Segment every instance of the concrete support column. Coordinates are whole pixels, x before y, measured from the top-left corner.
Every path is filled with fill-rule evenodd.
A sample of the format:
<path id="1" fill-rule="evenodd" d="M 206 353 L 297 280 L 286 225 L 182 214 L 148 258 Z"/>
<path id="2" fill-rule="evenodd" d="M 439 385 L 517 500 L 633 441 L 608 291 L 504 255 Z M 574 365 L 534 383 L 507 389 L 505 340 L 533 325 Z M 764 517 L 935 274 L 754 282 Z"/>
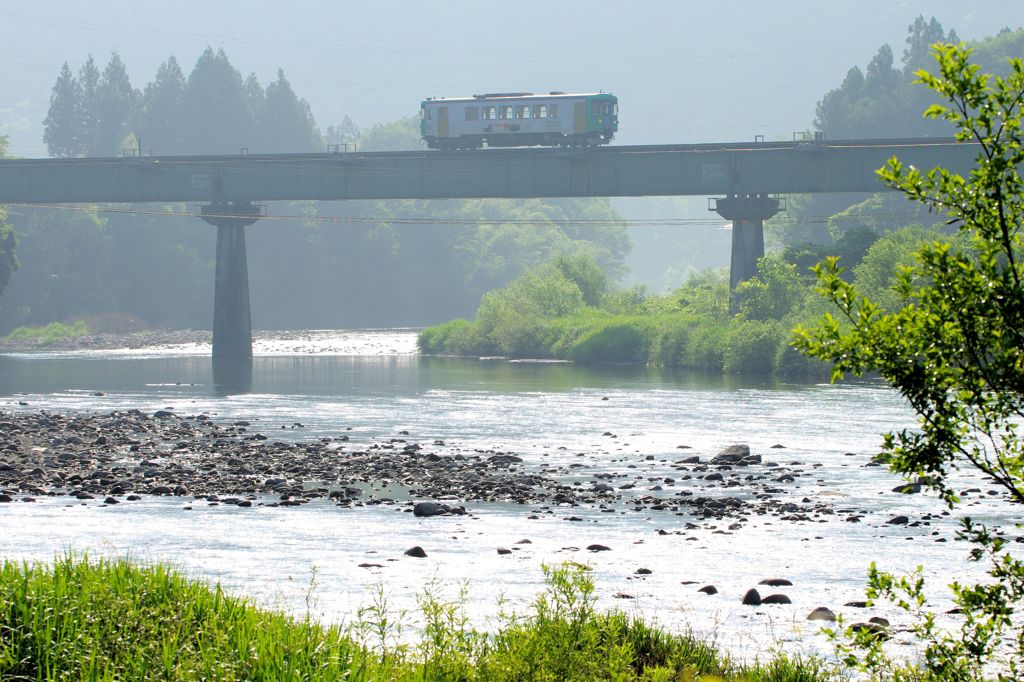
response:
<path id="1" fill-rule="evenodd" d="M 778 212 L 780 205 L 778 200 L 761 194 L 753 195 L 734 195 L 712 201 L 711 209 L 732 223 L 731 263 L 730 270 L 730 290 L 735 290 L 738 284 L 757 275 L 757 260 L 764 256 L 764 242 L 763 221 L 769 219 Z"/>
<path id="2" fill-rule="evenodd" d="M 218 228 L 217 242 L 212 354 L 216 366 L 218 359 L 252 359 L 252 336 L 245 236 L 245 227 L 262 217 L 261 207 L 250 202 L 219 202 L 202 207 L 202 219 Z"/>

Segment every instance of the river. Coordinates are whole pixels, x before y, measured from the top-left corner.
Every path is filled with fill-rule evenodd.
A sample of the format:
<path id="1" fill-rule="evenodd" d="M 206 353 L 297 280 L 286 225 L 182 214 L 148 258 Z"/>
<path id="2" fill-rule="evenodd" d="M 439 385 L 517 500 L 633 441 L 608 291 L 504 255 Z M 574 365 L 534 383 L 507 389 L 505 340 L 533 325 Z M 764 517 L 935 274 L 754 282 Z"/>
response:
<path id="1" fill-rule="evenodd" d="M 208 345 L 185 345 L 133 350 L 10 353 L 0 356 L 0 412 L 94 413 L 137 408 L 149 413 L 164 408 L 224 421 L 246 419 L 277 439 L 309 440 L 349 433 L 354 441 L 375 442 L 397 437 L 448 453 L 499 450 L 524 458 L 523 467 L 570 467 L 581 486 L 605 480 L 639 494 L 645 490 L 704 491 L 702 480 L 681 478 L 675 461 L 696 454 L 704 460 L 738 442 L 770 461 L 806 472 L 778 493 L 786 500 L 828 502 L 836 514 L 794 522 L 756 514 L 739 526 L 621 503 L 567 508 L 467 502 L 468 516 L 416 519 L 399 504 L 341 509 L 325 499 L 298 508 L 210 506 L 167 496 L 114 506 L 62 497 L 0 505 L 0 558 L 46 560 L 66 551 L 165 562 L 257 602 L 330 621 L 351 622 L 382 593 L 414 633 L 417 599 L 428 585 L 451 598 L 465 584 L 467 612 L 480 627 L 493 626 L 500 605 L 523 611 L 543 586 L 542 565 L 574 560 L 592 566 L 600 606 L 633 612 L 670 629 L 711 637 L 736 657 L 749 658 L 775 645 L 793 653 L 830 651 L 806 613 L 825 605 L 856 620 L 877 614 L 904 624 L 901 615 L 883 606 L 867 612 L 842 605 L 861 598 L 869 561 L 887 570 L 904 571 L 922 565 L 938 608 L 949 608 L 947 583 L 978 573 L 965 562 L 967 548 L 953 539 L 956 522 L 933 494 L 897 495 L 890 490 L 900 482 L 880 467 L 866 467 L 885 430 L 913 426 L 912 415 L 898 395 L 878 383 L 794 384 L 674 373 L 636 367 L 584 368 L 568 364 L 419 357 L 410 330 L 261 334 L 256 343 L 251 390 L 234 392 L 213 386 Z M 1007 527 L 1015 519 L 986 484 L 964 478 L 958 484 L 980 490 L 965 497 L 965 513 Z M 770 577 L 789 578 L 794 586 L 758 589 L 788 595 L 792 605 L 741 606 L 743 592 Z M 901 513 L 921 525 L 892 525 L 885 522 Z M 403 555 L 414 544 L 427 550 L 425 560 Z M 718 587 L 715 596 L 696 592 L 707 583 Z M 597 553 L 585 549 L 594 542 L 611 548 Z"/>

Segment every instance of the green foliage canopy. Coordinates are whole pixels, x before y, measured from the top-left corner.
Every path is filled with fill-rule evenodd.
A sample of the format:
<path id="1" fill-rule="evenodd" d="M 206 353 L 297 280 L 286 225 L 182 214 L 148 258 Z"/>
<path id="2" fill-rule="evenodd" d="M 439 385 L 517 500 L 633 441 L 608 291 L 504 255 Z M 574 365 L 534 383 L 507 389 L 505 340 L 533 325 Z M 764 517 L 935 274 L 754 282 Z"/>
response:
<path id="1" fill-rule="evenodd" d="M 804 352 L 833 364 L 833 378 L 875 371 L 903 394 L 919 417 L 919 429 L 886 434 L 883 446 L 893 471 L 913 477 L 938 491 L 951 507 L 959 501 L 949 477 L 954 469 L 967 468 L 999 485 L 1013 502 L 1024 503 L 1024 445 L 1018 435 L 1024 412 L 1024 191 L 1020 171 L 1024 161 L 1024 137 L 1021 129 L 1024 94 L 1024 61 L 1011 59 L 1006 78 L 983 74 L 963 46 L 938 44 L 934 48 L 939 74 L 918 70 L 918 78 L 947 103 L 930 105 L 925 115 L 954 124 L 958 140 L 980 145 L 975 167 L 966 178 L 938 167 L 926 173 L 892 159 L 879 175 L 893 188 L 948 217 L 958 231 L 958 240 L 930 240 L 916 251 L 916 261 L 899 269 L 894 287 L 900 306 L 888 312 L 843 279 L 836 258 L 828 259 L 818 270 L 821 292 L 841 310 L 846 326 L 828 314 L 812 329 L 799 329 L 796 344 Z M 953 585 L 954 600 L 967 616 L 957 634 L 939 632 L 933 615 L 926 615 L 915 631 L 926 644 L 922 678 L 932 680 L 991 678 L 994 664 L 1000 679 L 1019 679 L 1024 672 L 1024 633 L 1013 613 L 1024 597 L 1024 563 L 1005 552 L 1005 540 L 966 519 L 961 537 L 974 544 L 971 560 L 988 559 L 991 584 Z M 872 567 L 870 595 L 886 597 L 904 605 L 925 603 L 920 579 L 896 579 Z M 877 676 L 889 665 L 875 642 L 860 638 L 854 644 L 868 652 L 862 664 Z"/>

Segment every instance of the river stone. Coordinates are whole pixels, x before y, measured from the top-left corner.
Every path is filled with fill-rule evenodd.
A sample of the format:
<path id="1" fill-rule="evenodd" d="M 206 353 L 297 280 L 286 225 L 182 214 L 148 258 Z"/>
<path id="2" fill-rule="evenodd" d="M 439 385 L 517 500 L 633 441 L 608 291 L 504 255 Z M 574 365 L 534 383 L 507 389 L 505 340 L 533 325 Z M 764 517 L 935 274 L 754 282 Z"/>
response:
<path id="1" fill-rule="evenodd" d="M 6 494 L 0 494 L 0 503 L 9 503 L 13 502 L 13 498 L 10 496 Z"/>
<path id="2" fill-rule="evenodd" d="M 507 555 L 512 554 L 512 550 L 507 548 L 499 548 L 501 547 L 497 548 L 497 553 L 500 555 Z"/>
<path id="3" fill-rule="evenodd" d="M 885 618 L 876 616 L 869 618 L 869 622 L 875 624 L 888 628 L 890 626 L 890 622 Z"/>
<path id="4" fill-rule="evenodd" d="M 856 608 L 867 608 L 867 602 L 860 600 L 855 600 L 851 601 L 845 603 L 844 606 Z"/>
<path id="5" fill-rule="evenodd" d="M 604 545 L 595 543 L 595 544 L 588 545 L 586 549 L 593 552 L 610 551 L 609 547 Z"/>
<path id="6" fill-rule="evenodd" d="M 817 607 L 807 615 L 806 620 L 811 621 L 821 621 L 836 622 L 836 614 L 826 607 Z"/>
<path id="7" fill-rule="evenodd" d="M 907 483 L 896 487 L 892 489 L 892 492 L 903 494 L 913 494 L 920 493 L 922 488 L 920 483 L 915 482 L 913 483 Z"/>
<path id="8" fill-rule="evenodd" d="M 424 558 L 428 555 L 423 548 L 419 546 L 415 546 L 403 552 L 405 555 L 416 558 Z"/>
<path id="9" fill-rule="evenodd" d="M 865 632 L 871 634 L 880 639 L 888 639 L 888 634 L 886 628 L 876 623 L 855 623 L 849 627 L 855 633 Z"/>
<path id="10" fill-rule="evenodd" d="M 791 604 L 792 602 L 790 598 L 786 595 L 777 593 L 766 596 L 761 600 L 761 603 L 766 604 Z"/>
<path id="11" fill-rule="evenodd" d="M 755 588 L 750 588 L 745 594 L 742 600 L 742 605 L 750 605 L 757 606 L 761 604 L 762 600 L 759 593 Z"/>
<path id="12" fill-rule="evenodd" d="M 703 593 L 709 595 L 713 595 L 718 593 L 717 588 L 713 585 L 706 585 L 698 589 L 698 592 Z"/>
<path id="13" fill-rule="evenodd" d="M 431 502 L 419 502 L 414 505 L 413 512 L 415 517 L 428 517 L 447 514 L 447 510 L 441 505 Z"/>
<path id="14" fill-rule="evenodd" d="M 744 444 L 737 444 L 728 447 L 719 452 L 711 461 L 712 464 L 730 464 L 739 462 L 750 455 L 750 447 Z"/>
<path id="15" fill-rule="evenodd" d="M 646 568 L 640 568 L 635 571 L 636 576 L 637 575 L 650 575 L 654 572 L 650 569 Z"/>
<path id="16" fill-rule="evenodd" d="M 909 522 L 909 518 L 904 515 L 898 515 L 889 519 L 886 523 L 892 525 L 907 525 Z"/>
<path id="17" fill-rule="evenodd" d="M 791 586 L 794 584 L 787 579 L 781 578 L 768 578 L 760 581 L 759 585 L 765 585 L 774 587 L 783 586 Z"/>

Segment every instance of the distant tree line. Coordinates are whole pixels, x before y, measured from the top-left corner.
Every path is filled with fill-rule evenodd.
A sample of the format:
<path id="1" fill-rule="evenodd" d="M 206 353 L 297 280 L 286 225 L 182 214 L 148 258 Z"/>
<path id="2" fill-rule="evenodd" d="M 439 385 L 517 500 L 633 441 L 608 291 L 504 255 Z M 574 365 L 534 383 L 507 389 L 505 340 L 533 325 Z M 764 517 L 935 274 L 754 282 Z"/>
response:
<path id="1" fill-rule="evenodd" d="M 264 88 L 253 73 L 244 79 L 222 50 L 206 49 L 187 78 L 173 55 L 160 66 L 155 79 L 140 90 L 132 86 L 124 63 L 115 51 L 101 73 L 90 55 L 75 75 L 66 61 L 52 90 L 50 105 L 44 124 L 44 140 L 52 157 L 120 156 L 125 148 L 140 148 L 161 154 L 236 153 L 244 147 L 261 152 L 306 152 L 318 150 L 323 144 L 308 103 L 296 95 L 281 69 L 276 79 Z"/>
<path id="2" fill-rule="evenodd" d="M 254 324 L 259 328 L 282 328 L 423 325 L 472 312 L 485 292 L 503 286 L 523 271 L 560 255 L 587 254 L 614 276 L 620 276 L 630 244 L 624 225 L 606 200 L 529 200 L 305 202 L 277 203 L 267 207 L 270 216 L 247 229 Z M 173 56 L 162 64 L 154 80 L 140 90 L 131 85 L 125 65 L 115 52 L 101 72 L 91 57 L 76 72 L 65 63 L 54 84 L 44 137 L 53 157 L 120 155 L 127 148 L 158 154 L 238 153 L 243 146 L 254 152 L 304 152 L 321 150 L 328 144 L 356 143 L 360 151 L 420 149 L 416 116 L 359 130 L 347 116 L 321 133 L 306 101 L 297 96 L 282 72 L 264 89 L 254 75 L 243 78 L 222 50 L 207 48 L 187 78 Z M 191 207 L 178 204 L 139 207 L 143 213 L 108 212 L 104 206 L 65 208 L 11 208 L 8 219 L 17 234 L 20 266 L 0 300 L 0 335 L 18 326 L 86 318 L 93 328 L 127 325 L 203 329 L 211 328 L 215 230 L 194 216 L 175 216 Z M 13 234 L 0 224 L 0 286 L 13 268 Z M 394 224 L 397 218 L 423 219 L 419 224 Z M 580 226 L 581 221 L 611 223 L 600 227 Z"/>
<path id="3" fill-rule="evenodd" d="M 910 26 L 899 64 L 895 62 L 894 50 L 887 44 L 882 45 L 863 71 L 857 65 L 851 68 L 839 88 L 827 92 L 817 105 L 815 127 L 832 139 L 952 136 L 954 130 L 950 124 L 924 117 L 923 112 L 938 99 L 932 91 L 915 83 L 917 70 L 934 70 L 935 64 L 929 47 L 936 43 L 959 43 L 960 39 L 954 29 L 946 31 L 936 18 L 926 19 L 920 15 Z M 996 74 L 1006 74 L 1008 57 L 1020 57 L 1024 52 L 1024 32 L 1004 28 L 997 36 L 971 43 L 975 61 L 986 70 Z"/>
<path id="4" fill-rule="evenodd" d="M 839 88 L 827 91 L 817 105 L 815 127 L 831 140 L 914 137 L 952 137 L 955 129 L 945 121 L 926 118 L 922 113 L 939 99 L 932 91 L 917 82 L 917 70 L 933 70 L 936 65 L 929 46 L 938 42 L 956 43 L 961 40 L 954 29 L 946 31 L 937 19 L 918 16 L 909 27 L 900 61 L 896 63 L 894 50 L 888 45 L 882 45 L 863 71 L 859 66 L 852 66 Z M 845 247 L 846 231 L 858 231 L 862 240 L 867 230 L 880 234 L 905 224 L 930 225 L 939 219 L 918 205 L 909 203 L 900 195 L 891 192 L 877 195 L 822 194 L 787 197 L 787 210 L 768 224 L 767 235 L 777 249 L 792 248 L 805 254 L 795 262 L 805 263 L 814 262 L 826 255 L 836 255 Z M 968 42 L 973 52 L 972 60 L 988 72 L 1004 76 L 1008 71 L 1008 58 L 1024 57 L 1024 30 L 1004 28 L 997 35 Z"/>

